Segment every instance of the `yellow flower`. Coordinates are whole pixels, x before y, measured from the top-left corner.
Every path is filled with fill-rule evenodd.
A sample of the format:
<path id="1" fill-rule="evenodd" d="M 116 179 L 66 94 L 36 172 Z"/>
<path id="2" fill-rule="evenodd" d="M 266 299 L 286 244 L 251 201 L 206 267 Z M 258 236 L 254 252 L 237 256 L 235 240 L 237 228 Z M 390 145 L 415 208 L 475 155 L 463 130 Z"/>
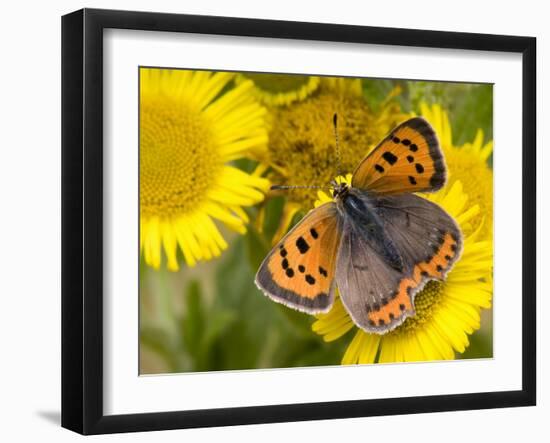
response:
<path id="1" fill-rule="evenodd" d="M 252 80 L 254 84 L 253 94 L 264 104 L 270 106 L 286 106 L 298 101 L 301 101 L 316 91 L 320 83 L 320 78 L 315 76 L 294 75 L 280 74 L 242 73 L 237 76 L 237 82 L 240 83 Z"/>
<path id="2" fill-rule="evenodd" d="M 219 255 L 227 246 L 214 219 L 240 233 L 244 233 L 248 218 L 243 208 L 262 201 L 270 183 L 258 174 L 249 174 L 231 165 L 231 161 L 247 156 L 258 158 L 266 152 L 267 134 L 264 119 L 266 111 L 251 95 L 252 82 L 243 82 L 235 88 L 226 90 L 234 78 L 232 73 L 140 68 L 140 247 L 146 263 L 155 268 L 160 268 L 162 248 L 166 256 L 168 270 L 178 270 L 177 250 L 181 250 L 187 264 L 192 267 L 199 260 L 208 260 Z"/>
<path id="3" fill-rule="evenodd" d="M 274 108 L 271 113 L 272 122 L 269 140 L 269 163 L 274 171 L 270 177 L 271 181 L 279 185 L 327 185 L 337 172 L 337 157 L 333 124 L 333 115 L 337 112 L 341 157 L 341 168 L 346 171 L 353 170 L 359 162 L 403 117 L 398 104 L 392 100 L 388 100 L 375 114 L 362 96 L 361 83 L 359 79 L 323 78 L 320 89 L 317 94 L 290 107 Z M 277 240 L 286 232 L 293 217 L 299 211 L 311 208 L 316 198 L 310 189 L 292 189 L 285 192 L 286 201 L 282 219 L 273 241 Z"/>
<path id="4" fill-rule="evenodd" d="M 485 222 L 480 234 L 481 238 L 487 238 L 492 237 L 493 227 L 493 172 L 487 162 L 493 151 L 493 141 L 484 142 L 483 130 L 479 129 L 473 141 L 457 148 L 453 143 L 451 126 L 447 112 L 443 110 L 441 106 L 437 104 L 430 106 L 420 103 L 420 114 L 432 124 L 439 138 L 449 169 L 449 175 L 448 186 L 453 184 L 457 180 L 461 181 L 472 204 L 477 204 L 480 208 L 479 214 L 472 220 L 472 224 L 477 227 L 484 218 Z"/>
<path id="5" fill-rule="evenodd" d="M 480 328 L 480 310 L 491 308 L 492 290 L 492 241 L 480 239 L 479 232 L 481 228 L 473 229 L 472 222 L 479 214 L 481 207 L 477 204 L 471 205 L 460 181 L 456 179 L 451 187 L 447 187 L 435 194 L 428 194 L 423 196 L 438 204 L 454 217 L 464 233 L 468 233 L 465 238 L 462 256 L 449 273 L 445 281 L 430 281 L 415 297 L 416 315 L 405 320 L 403 324 L 385 335 L 369 334 L 356 327 L 338 297 L 332 309 L 326 314 L 318 315 L 317 320 L 312 326 L 313 331 L 323 336 L 325 341 L 334 341 L 354 328 L 355 334 L 342 359 L 342 364 L 357 364 L 411 361 L 443 360 L 455 358 L 455 352 L 463 353 L 469 344 L 468 335 Z M 319 192 L 319 200 L 316 205 L 332 200 L 326 193 Z M 345 180 L 350 183 L 352 175 L 348 175 Z"/>

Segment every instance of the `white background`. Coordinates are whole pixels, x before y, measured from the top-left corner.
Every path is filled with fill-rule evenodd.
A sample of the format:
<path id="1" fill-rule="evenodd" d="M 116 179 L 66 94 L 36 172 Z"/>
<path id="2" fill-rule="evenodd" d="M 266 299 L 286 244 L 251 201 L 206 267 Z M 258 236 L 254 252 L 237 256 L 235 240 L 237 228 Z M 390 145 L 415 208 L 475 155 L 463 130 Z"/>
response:
<path id="1" fill-rule="evenodd" d="M 0 89 L 0 185 L 2 201 L 0 224 L 2 252 L 0 256 L 1 294 L 3 301 L 0 328 L 2 354 L 0 368 L 0 435 L 4 441 L 72 441 L 84 438 L 59 428 L 60 387 L 60 16 L 82 6 L 281 19 L 461 31 L 531 35 L 538 36 L 538 114 L 539 179 L 543 169 L 549 170 L 547 156 L 543 156 L 543 122 L 550 120 L 550 112 L 544 113 L 542 108 L 550 103 L 550 93 L 542 88 L 542 77 L 550 74 L 549 59 L 539 56 L 550 52 L 550 36 L 541 2 L 525 1 L 508 6 L 501 1 L 492 5 L 474 1 L 463 1 L 442 7 L 439 1 L 355 2 L 351 0 L 325 3 L 279 0 L 271 2 L 209 1 L 178 3 L 133 0 L 133 1 L 90 2 L 6 3 L 2 9 Z M 537 407 L 486 411 L 477 411 L 280 424 L 94 437 L 94 441 L 118 440 L 137 441 L 271 441 L 309 439 L 326 442 L 346 438 L 372 441 L 405 439 L 411 442 L 506 440 L 546 435 L 546 422 L 550 412 L 550 387 L 544 376 L 550 368 L 548 345 L 550 327 L 541 314 L 549 303 L 539 296 L 539 383 Z M 549 224 L 548 207 L 539 209 L 539 225 Z M 548 180 L 540 179 L 539 194 L 548 195 Z M 548 235 L 540 232 L 540 249 L 550 245 Z M 550 264 L 540 252 L 539 273 Z M 540 280 L 539 294 L 549 293 L 550 286 Z"/>

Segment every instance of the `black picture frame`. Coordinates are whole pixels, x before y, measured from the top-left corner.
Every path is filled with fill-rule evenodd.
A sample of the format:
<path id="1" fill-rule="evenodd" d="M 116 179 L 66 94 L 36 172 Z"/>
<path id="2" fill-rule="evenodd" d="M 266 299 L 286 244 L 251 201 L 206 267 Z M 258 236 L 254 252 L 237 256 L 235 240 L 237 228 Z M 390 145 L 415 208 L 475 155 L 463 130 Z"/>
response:
<path id="1" fill-rule="evenodd" d="M 311 23 L 156 13 L 83 9 L 64 16 L 62 20 L 62 426 L 82 434 L 94 434 L 309 420 L 523 406 L 535 405 L 536 401 L 536 52 L 536 38 L 524 37 Z M 308 40 L 505 52 L 521 54 L 523 70 L 522 169 L 523 174 L 522 341 L 522 389 L 513 391 L 313 403 L 274 405 L 122 415 L 105 415 L 103 411 L 103 186 L 103 31 L 109 28 Z"/>

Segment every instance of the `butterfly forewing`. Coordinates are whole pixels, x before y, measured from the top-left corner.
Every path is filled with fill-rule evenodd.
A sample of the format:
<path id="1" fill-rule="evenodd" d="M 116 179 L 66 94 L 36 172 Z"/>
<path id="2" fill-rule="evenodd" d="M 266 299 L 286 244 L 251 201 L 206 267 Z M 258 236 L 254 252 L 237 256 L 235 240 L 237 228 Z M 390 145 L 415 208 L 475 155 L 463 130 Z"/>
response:
<path id="1" fill-rule="evenodd" d="M 381 194 L 395 194 L 438 190 L 444 185 L 446 177 L 446 171 L 444 159 L 435 132 L 426 120 L 418 117 L 404 122 L 392 131 L 359 165 L 353 174 L 352 186 L 357 188 L 366 189 Z"/>
<path id="2" fill-rule="evenodd" d="M 304 312 L 315 313 L 326 312 L 332 305 L 334 297 L 334 276 L 341 229 L 339 225 L 340 219 L 335 203 L 329 202 L 311 211 L 280 241 L 266 258 L 260 267 L 255 280 L 259 288 L 267 295 L 274 300 Z"/>

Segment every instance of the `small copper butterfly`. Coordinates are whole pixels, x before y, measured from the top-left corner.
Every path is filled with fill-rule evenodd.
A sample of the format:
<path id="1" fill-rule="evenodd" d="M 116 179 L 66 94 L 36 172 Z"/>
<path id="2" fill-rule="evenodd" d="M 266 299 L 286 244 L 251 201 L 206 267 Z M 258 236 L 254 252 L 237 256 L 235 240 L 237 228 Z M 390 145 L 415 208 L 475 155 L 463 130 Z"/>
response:
<path id="1" fill-rule="evenodd" d="M 368 332 L 383 334 L 402 324 L 406 318 L 415 315 L 414 297 L 430 279 L 442 280 L 460 256 L 463 240 L 462 234 L 455 220 L 436 204 L 413 193 L 418 192 L 433 192 L 442 188 L 446 180 L 446 165 L 435 131 L 425 119 L 417 117 L 408 120 L 396 127 L 357 166 L 352 176 L 351 184 L 331 182 L 333 200 L 310 211 L 271 251 L 260 266 L 255 279 L 257 286 L 270 298 L 297 310 L 312 314 L 327 312 L 333 306 L 336 284 L 343 304 L 357 326 Z M 337 118 L 335 114 L 334 124 L 337 137 Z"/>

